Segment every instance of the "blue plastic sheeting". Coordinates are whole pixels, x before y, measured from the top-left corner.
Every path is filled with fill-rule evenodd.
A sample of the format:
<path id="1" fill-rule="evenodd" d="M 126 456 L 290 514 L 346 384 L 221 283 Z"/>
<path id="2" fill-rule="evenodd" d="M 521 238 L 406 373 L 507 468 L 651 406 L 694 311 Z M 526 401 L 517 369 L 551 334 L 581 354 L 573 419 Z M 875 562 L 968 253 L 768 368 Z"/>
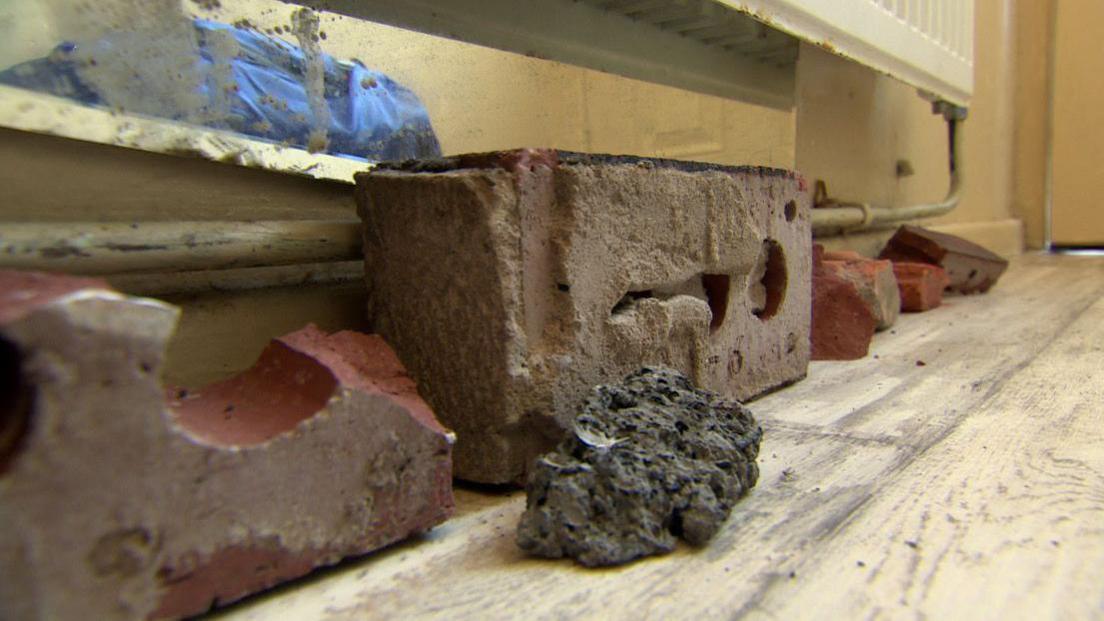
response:
<path id="1" fill-rule="evenodd" d="M 305 84 L 306 62 L 301 48 L 251 30 L 203 20 L 194 20 L 198 55 L 193 67 L 199 77 L 198 92 L 206 101 L 206 110 L 224 109 L 219 114 L 202 114 L 198 121 L 173 106 L 169 110 L 158 109 L 157 94 L 140 103 L 141 112 L 180 121 L 197 122 L 209 127 L 229 130 L 306 149 L 315 125 Z M 330 112 L 327 133 L 328 143 L 322 152 L 361 157 L 371 160 L 399 160 L 439 156 L 441 152 L 426 109 L 414 93 L 382 73 L 363 67 L 359 62 L 345 63 L 323 54 L 325 100 Z M 112 94 L 99 92 L 93 82 L 82 75 L 82 69 L 97 52 L 141 33 L 111 34 L 83 48 L 74 43 L 62 43 L 48 57 L 25 62 L 0 72 L 0 82 L 93 105 L 110 105 Z M 212 69 L 217 61 L 211 50 L 216 31 L 231 33 L 239 51 L 229 61 L 232 89 L 216 81 Z M 128 95 L 133 102 L 133 92 L 142 93 L 140 86 Z"/>

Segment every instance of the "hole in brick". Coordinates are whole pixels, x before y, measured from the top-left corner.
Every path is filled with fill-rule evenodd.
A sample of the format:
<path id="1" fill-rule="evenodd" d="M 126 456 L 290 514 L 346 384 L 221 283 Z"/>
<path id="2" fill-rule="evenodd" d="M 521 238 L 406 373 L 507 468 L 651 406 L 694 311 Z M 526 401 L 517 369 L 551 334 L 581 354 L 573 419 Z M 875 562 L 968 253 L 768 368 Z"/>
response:
<path id="1" fill-rule="evenodd" d="M 734 375 L 740 372 L 743 367 L 743 353 L 739 350 L 734 350 L 729 361 L 729 370 L 730 374 Z"/>
<path id="2" fill-rule="evenodd" d="M 32 410 L 34 391 L 27 383 L 22 371 L 22 356 L 18 348 L 12 343 L 0 337 L 0 475 L 4 474 L 15 458 L 28 429 Z"/>
<path id="3" fill-rule="evenodd" d="M 791 200 L 785 204 L 784 209 L 784 215 L 787 222 L 791 222 L 795 219 L 797 211 L 797 207 L 795 201 Z"/>
<path id="4" fill-rule="evenodd" d="M 556 286 L 559 291 L 564 292 L 568 292 L 570 291 L 570 287 L 568 284 L 562 283 L 558 283 Z"/>
<path id="5" fill-rule="evenodd" d="M 797 344 L 797 337 L 795 333 L 791 332 L 786 335 L 786 353 L 792 353 L 795 351 Z"/>
<path id="6" fill-rule="evenodd" d="M 267 347 L 253 367 L 230 379 L 212 384 L 198 390 L 186 391 L 171 387 L 167 392 L 176 423 L 197 440 L 213 446 L 248 446 L 262 443 L 295 428 L 299 423 L 312 417 L 327 404 L 337 386 L 337 380 L 327 368 L 312 358 L 276 341 Z"/>
<path id="7" fill-rule="evenodd" d="M 701 283 L 706 295 L 706 300 L 712 313 L 710 328 L 714 331 L 722 325 L 726 317 L 731 279 L 729 275 L 719 274 L 702 274 Z"/>
<path id="8" fill-rule="evenodd" d="M 751 300 L 752 311 L 760 320 L 767 320 L 777 314 L 785 297 L 788 278 L 785 262 L 785 255 L 781 246 L 778 242 L 772 239 L 767 239 L 763 243 L 756 268 L 750 280 L 748 294 Z"/>
<path id="9" fill-rule="evenodd" d="M 611 316 L 631 311 L 639 300 L 649 298 L 665 301 L 681 296 L 686 296 L 698 299 L 707 304 L 711 312 L 710 329 L 715 330 L 722 325 L 726 317 L 731 285 L 731 276 L 726 274 L 711 274 L 699 273 L 685 280 L 660 284 L 652 288 L 628 291 L 612 308 Z"/>
<path id="10" fill-rule="evenodd" d="M 643 290 L 641 291 L 629 291 L 616 303 L 611 311 L 611 314 L 617 314 L 625 312 L 629 310 L 637 300 L 648 298 L 654 298 L 655 296 L 652 290 Z"/>

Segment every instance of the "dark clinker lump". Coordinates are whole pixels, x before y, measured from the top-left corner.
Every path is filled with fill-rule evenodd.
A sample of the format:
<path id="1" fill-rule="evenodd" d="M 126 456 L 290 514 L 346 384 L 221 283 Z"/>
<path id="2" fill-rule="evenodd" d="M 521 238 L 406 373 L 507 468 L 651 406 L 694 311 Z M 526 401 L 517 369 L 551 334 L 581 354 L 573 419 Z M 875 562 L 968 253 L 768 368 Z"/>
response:
<path id="1" fill-rule="evenodd" d="M 694 387 L 686 377 L 674 370 L 646 367 L 628 376 L 621 384 L 597 386 L 573 423 L 573 429 L 555 450 L 537 459 L 527 482 L 527 507 L 516 532 L 519 547 L 532 554 L 551 558 L 572 557 L 585 566 L 614 565 L 673 550 L 678 536 L 697 547 L 705 544 L 717 533 L 735 503 L 758 482 L 757 458 L 762 431 L 749 410 L 737 402 Z"/>

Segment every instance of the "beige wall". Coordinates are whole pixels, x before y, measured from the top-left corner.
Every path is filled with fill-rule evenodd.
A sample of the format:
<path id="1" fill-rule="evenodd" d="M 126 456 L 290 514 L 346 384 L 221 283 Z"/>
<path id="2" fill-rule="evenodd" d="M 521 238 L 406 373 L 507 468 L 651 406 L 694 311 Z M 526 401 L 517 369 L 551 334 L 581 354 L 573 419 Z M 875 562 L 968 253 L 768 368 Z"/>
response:
<path id="1" fill-rule="evenodd" d="M 803 46 L 799 62 L 796 167 L 813 179 L 826 179 L 830 193 L 836 198 L 885 206 L 903 205 L 942 199 L 948 186 L 946 135 L 942 118 L 931 114 L 929 104 L 918 96 L 914 89 L 891 78 L 874 73 L 813 46 Z M 969 119 L 963 124 L 965 191 L 959 207 L 948 215 L 928 222 L 931 226 L 970 237 L 1006 255 L 1019 253 L 1022 245 L 1021 225 L 1013 211 L 1013 138 L 1016 122 L 1012 96 L 1015 84 L 1013 55 L 1015 30 L 1014 0 L 978 0 L 976 5 L 975 90 L 969 109 Z M 852 236 L 832 242 L 833 246 L 855 246 L 868 253 L 875 251 L 889 233 Z M 914 176 L 897 178 L 896 161 L 907 160 L 915 171 Z"/>
<path id="2" fill-rule="evenodd" d="M 445 153 L 474 152 L 528 146 L 544 146 L 572 150 L 686 158 L 725 163 L 751 162 L 792 168 L 795 137 L 793 114 L 560 64 L 385 26 L 332 17 L 324 27 L 328 32 L 327 51 L 340 57 L 355 57 L 383 71 L 416 91 L 429 111 Z"/>
<path id="3" fill-rule="evenodd" d="M 1014 81 L 1015 128 L 1013 134 L 1013 214 L 1023 221 L 1026 247 L 1034 249 L 1044 248 L 1045 241 L 1046 168 L 1047 164 L 1049 80 L 1054 0 L 1017 0 L 1016 6 L 1014 59 L 1016 63 Z"/>
<path id="4" fill-rule="evenodd" d="M 1051 130 L 1051 206 L 1050 221 L 1051 241 L 1057 246 L 1077 246 L 1100 247 L 1104 242 L 1104 211 L 1100 209 L 1099 198 L 1104 187 L 1104 108 L 1101 104 L 1104 93 L 1104 84 L 1100 78 L 1104 62 L 1101 44 L 1101 25 L 1104 18 L 1104 4 L 1096 0 L 1063 0 L 1058 3 L 1054 24 L 1055 38 L 1052 87 Z"/>

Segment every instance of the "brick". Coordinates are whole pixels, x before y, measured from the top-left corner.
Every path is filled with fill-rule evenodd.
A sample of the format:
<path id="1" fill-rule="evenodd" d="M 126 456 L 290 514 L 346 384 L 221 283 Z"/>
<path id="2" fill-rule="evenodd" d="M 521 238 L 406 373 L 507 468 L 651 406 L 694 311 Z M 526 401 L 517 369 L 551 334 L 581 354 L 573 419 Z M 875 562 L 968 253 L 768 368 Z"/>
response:
<path id="1" fill-rule="evenodd" d="M 813 249 L 812 295 L 811 360 L 856 360 L 866 356 L 877 325 L 877 320 L 867 301 L 863 299 L 854 283 L 838 276 L 834 270 L 826 266 L 827 262 L 823 260 L 823 249 L 818 244 Z"/>
<path id="2" fill-rule="evenodd" d="M 824 268 L 830 271 L 836 276 L 851 283 L 868 306 L 875 318 L 877 330 L 885 330 L 892 326 L 899 316 L 901 305 L 900 295 L 896 278 L 890 261 L 867 259 L 856 254 L 852 257 L 837 253 L 825 253 Z M 832 256 L 848 256 L 848 258 L 841 260 L 828 259 Z"/>
<path id="3" fill-rule="evenodd" d="M 995 284 L 1008 265 L 1007 260 L 981 246 L 956 236 L 932 231 L 914 225 L 903 225 L 897 231 L 880 254 L 880 258 L 901 262 L 926 263 L 939 266 L 946 272 L 950 290 L 960 293 L 985 293 Z"/>
<path id="4" fill-rule="evenodd" d="M 942 295 L 949 282 L 946 274 L 942 268 L 925 263 L 893 262 L 893 269 L 898 281 L 901 299 L 901 307 L 903 312 L 922 312 L 938 307 L 942 302 Z"/>
<path id="5" fill-rule="evenodd" d="M 643 365 L 669 366 L 687 375 L 697 385 L 736 399 L 747 399 L 803 378 L 809 357 L 809 195 L 802 179 L 788 171 L 628 157 L 586 155 L 545 150 L 523 150 L 381 166 L 357 177 L 359 214 L 363 217 L 370 322 L 392 343 L 442 420 L 457 431 L 456 472 L 460 478 L 487 483 L 522 482 L 534 457 L 552 448 L 593 386 L 617 381 Z"/>
<path id="6" fill-rule="evenodd" d="M 438 424 L 391 349 L 378 337 L 346 332 L 327 335 L 311 327 L 273 341 L 253 367 L 240 375 L 193 392 L 171 389 L 168 401 L 158 379 L 167 341 L 177 322 L 178 309 L 160 302 L 123 296 L 95 282 L 0 271 L 0 430 L 14 430 L 17 440 L 6 445 L 0 489 L 0 619 L 154 619 L 191 616 L 351 556 L 363 554 L 432 527 L 451 515 L 451 434 Z"/>
<path id="7" fill-rule="evenodd" d="M 855 251 L 847 250 L 825 250 L 823 253 L 823 261 L 844 261 L 846 262 L 868 260 L 869 259 Z"/>

